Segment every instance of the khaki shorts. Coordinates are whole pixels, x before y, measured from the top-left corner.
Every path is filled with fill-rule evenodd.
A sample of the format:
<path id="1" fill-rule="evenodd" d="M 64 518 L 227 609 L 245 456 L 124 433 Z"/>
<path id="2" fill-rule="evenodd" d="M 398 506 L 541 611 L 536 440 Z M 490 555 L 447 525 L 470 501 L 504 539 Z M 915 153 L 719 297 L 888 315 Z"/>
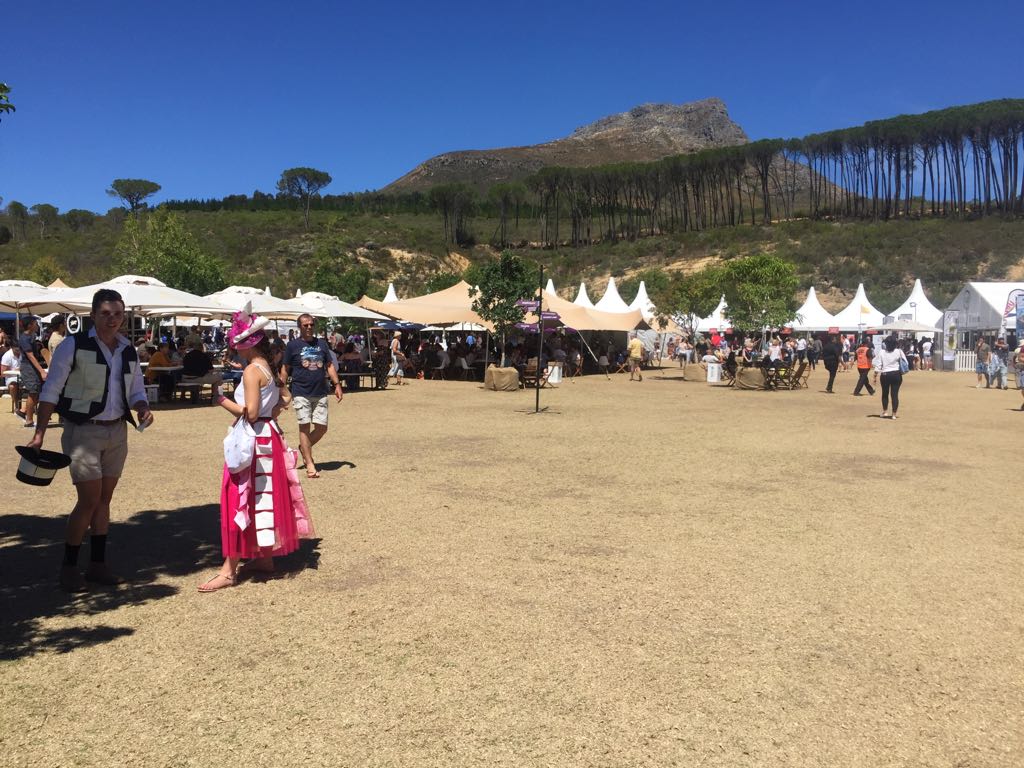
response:
<path id="1" fill-rule="evenodd" d="M 310 398 L 294 396 L 292 402 L 296 415 L 297 421 L 300 425 L 312 423 L 318 425 L 327 426 L 328 422 L 328 400 L 326 396 L 318 398 Z"/>
<path id="2" fill-rule="evenodd" d="M 71 458 L 70 473 L 74 484 L 102 479 L 106 477 L 117 478 L 121 476 L 128 452 L 127 433 L 127 422 L 123 421 L 109 426 L 88 423 L 78 424 L 65 420 L 61 439 L 62 451 Z"/>

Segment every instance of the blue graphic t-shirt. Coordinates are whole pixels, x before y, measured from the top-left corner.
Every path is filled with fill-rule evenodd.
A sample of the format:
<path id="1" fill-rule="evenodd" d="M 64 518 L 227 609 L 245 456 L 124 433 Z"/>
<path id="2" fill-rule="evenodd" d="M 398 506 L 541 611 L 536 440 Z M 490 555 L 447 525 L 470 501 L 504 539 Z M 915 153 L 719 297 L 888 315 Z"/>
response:
<path id="1" fill-rule="evenodd" d="M 289 368 L 291 376 L 291 392 L 293 396 L 312 398 L 325 397 L 328 392 L 326 368 L 331 359 L 327 343 L 320 338 L 308 343 L 299 337 L 289 342 L 286 348 L 283 363 Z"/>

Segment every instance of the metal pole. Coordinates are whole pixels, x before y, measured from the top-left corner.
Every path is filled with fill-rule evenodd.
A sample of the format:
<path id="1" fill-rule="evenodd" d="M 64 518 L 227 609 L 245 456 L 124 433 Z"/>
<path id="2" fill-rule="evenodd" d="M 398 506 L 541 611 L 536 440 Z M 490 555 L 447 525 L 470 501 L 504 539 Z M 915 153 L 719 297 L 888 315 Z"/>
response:
<path id="1" fill-rule="evenodd" d="M 541 366 L 541 360 L 543 351 L 544 337 L 543 302 L 544 274 L 544 267 L 542 263 L 539 268 L 539 283 L 537 311 L 539 338 L 535 387 L 535 413 L 539 413 L 540 409 L 539 403 L 542 373 Z"/>

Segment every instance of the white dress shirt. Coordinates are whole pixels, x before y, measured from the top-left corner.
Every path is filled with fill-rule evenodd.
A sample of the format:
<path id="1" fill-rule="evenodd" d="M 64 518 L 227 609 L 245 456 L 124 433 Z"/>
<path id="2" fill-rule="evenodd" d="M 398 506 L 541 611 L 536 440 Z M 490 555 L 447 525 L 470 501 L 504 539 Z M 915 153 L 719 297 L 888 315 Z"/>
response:
<path id="1" fill-rule="evenodd" d="M 123 398 L 125 378 L 122 371 L 122 351 L 131 344 L 123 335 L 117 334 L 116 339 L 116 348 L 113 352 L 104 342 L 98 340 L 98 346 L 109 367 L 107 404 L 103 411 L 92 418 L 101 421 L 111 421 L 125 417 Z M 71 371 L 76 349 L 73 337 L 69 336 L 53 352 L 47 375 L 40 394 L 40 402 L 57 404 Z M 147 401 L 141 366 L 136 365 L 130 374 L 131 378 L 127 400 L 130 405 Z M 90 338 L 96 338 L 95 328 L 87 332 Z"/>

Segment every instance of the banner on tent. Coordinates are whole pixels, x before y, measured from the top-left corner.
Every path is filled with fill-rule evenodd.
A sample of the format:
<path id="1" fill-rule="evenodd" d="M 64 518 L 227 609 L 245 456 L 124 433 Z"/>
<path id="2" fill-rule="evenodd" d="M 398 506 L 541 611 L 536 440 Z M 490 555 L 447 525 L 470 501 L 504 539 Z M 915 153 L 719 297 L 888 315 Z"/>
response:
<path id="1" fill-rule="evenodd" d="M 943 360 L 950 361 L 955 359 L 957 344 L 957 337 L 956 333 L 957 329 L 959 314 L 959 310 L 946 310 L 943 316 Z"/>
<path id="2" fill-rule="evenodd" d="M 1021 291 L 1016 297 L 1016 334 L 1017 342 L 1020 343 L 1024 342 L 1024 291 Z"/>

